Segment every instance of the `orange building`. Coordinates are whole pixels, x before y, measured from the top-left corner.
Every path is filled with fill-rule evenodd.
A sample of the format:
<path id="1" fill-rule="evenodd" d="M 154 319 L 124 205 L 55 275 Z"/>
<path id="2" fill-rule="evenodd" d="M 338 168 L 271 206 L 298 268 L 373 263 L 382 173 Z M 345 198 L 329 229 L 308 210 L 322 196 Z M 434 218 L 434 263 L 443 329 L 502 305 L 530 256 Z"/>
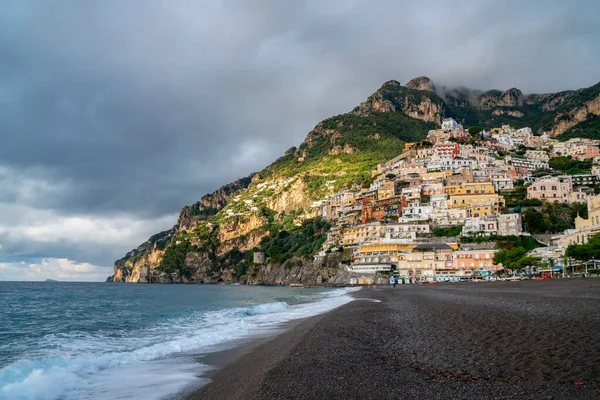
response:
<path id="1" fill-rule="evenodd" d="M 455 251 L 453 254 L 454 269 L 494 270 L 502 268 L 502 266 L 493 263 L 493 257 L 497 250 L 466 250 L 462 251 Z"/>
<path id="2" fill-rule="evenodd" d="M 402 151 L 403 152 L 409 151 L 409 150 L 415 146 L 416 146 L 417 143 L 413 142 L 408 142 L 410 143 L 405 143 L 405 145 Z"/>

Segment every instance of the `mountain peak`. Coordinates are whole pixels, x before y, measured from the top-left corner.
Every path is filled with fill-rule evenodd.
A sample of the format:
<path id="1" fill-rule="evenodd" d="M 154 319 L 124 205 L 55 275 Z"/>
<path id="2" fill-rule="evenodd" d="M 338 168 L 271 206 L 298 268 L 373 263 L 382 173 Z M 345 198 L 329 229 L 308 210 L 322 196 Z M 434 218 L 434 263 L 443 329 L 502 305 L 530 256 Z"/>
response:
<path id="1" fill-rule="evenodd" d="M 406 85 L 407 88 L 411 89 L 428 91 L 433 92 L 435 92 L 435 87 L 432 81 L 427 77 L 423 76 L 419 76 L 410 80 Z"/>
<path id="2" fill-rule="evenodd" d="M 395 80 L 388 80 L 390 81 L 386 81 L 382 86 L 382 88 L 391 87 L 396 87 L 401 86 L 400 82 L 399 82 Z"/>

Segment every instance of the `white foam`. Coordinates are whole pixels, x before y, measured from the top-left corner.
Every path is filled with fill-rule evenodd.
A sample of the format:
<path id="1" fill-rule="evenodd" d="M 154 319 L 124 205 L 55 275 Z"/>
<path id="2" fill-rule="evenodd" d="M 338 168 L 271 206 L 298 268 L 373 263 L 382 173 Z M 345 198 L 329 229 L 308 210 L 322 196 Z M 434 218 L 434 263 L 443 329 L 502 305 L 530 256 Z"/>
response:
<path id="1" fill-rule="evenodd" d="M 208 353 L 239 340 L 270 331 L 286 322 L 327 312 L 353 300 L 348 294 L 358 288 L 347 288 L 331 291 L 322 299 L 313 302 L 291 305 L 284 302 L 269 303 L 241 308 L 233 308 L 214 311 L 176 320 L 132 333 L 120 333 L 117 338 L 113 335 L 74 333 L 70 335 L 53 335 L 46 338 L 55 350 L 42 357 L 21 360 L 0 369 L 0 398 L 15 400 L 51 400 L 67 398 L 101 399 L 118 398 L 132 398 L 159 399 L 181 390 L 191 383 L 198 383 L 197 373 L 207 367 L 192 362 L 191 357 L 172 365 L 172 359 L 174 355 Z"/>

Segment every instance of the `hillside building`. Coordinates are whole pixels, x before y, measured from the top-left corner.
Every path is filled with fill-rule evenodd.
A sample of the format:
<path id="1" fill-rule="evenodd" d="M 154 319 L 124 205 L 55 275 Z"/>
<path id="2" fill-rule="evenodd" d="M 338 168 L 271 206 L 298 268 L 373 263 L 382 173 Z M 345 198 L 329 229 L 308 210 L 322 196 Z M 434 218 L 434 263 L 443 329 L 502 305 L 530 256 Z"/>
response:
<path id="1" fill-rule="evenodd" d="M 527 198 L 556 203 L 563 202 L 561 203 L 571 204 L 571 193 L 573 190 L 572 177 L 567 175 L 555 177 L 547 176 L 538 179 L 529 186 L 527 188 Z"/>

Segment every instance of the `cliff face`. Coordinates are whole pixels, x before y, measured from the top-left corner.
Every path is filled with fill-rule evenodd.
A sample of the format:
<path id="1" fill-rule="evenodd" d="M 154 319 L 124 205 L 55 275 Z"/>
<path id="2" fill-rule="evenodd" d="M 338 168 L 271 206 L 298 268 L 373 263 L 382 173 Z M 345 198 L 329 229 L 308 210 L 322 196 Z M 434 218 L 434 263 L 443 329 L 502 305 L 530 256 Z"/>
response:
<path id="1" fill-rule="evenodd" d="M 122 259 L 115 261 L 113 280 L 115 282 L 139 282 L 140 276 L 143 267 L 148 266 L 152 269 L 156 269 L 160 263 L 164 253 L 164 249 L 171 239 L 171 237 L 174 233 L 174 228 L 169 231 L 165 231 L 153 236 L 137 248 L 129 252 Z"/>
<path id="2" fill-rule="evenodd" d="M 269 262 L 264 265 L 253 265 L 247 258 L 249 250 L 257 248 L 264 251 L 278 247 L 279 234 L 311 228 L 303 223 L 319 215 L 319 209 L 313 206 L 314 202 L 340 190 L 362 184 L 376 165 L 399 155 L 405 143 L 422 140 L 428 131 L 440 125 L 442 118 L 451 117 L 468 126 L 477 125 L 492 127 L 507 124 L 530 127 L 537 132 L 547 131 L 554 136 L 579 126 L 594 125 L 586 121 L 600 115 L 600 83 L 589 88 L 549 94 L 524 94 L 518 89 L 479 91 L 466 88 L 449 88 L 435 85 L 428 77 L 417 77 L 403 86 L 397 81 L 388 81 L 351 112 L 332 117 L 317 124 L 300 146 L 290 148 L 284 155 L 261 171 L 226 185 L 189 206 L 183 207 L 176 224 L 171 230 L 159 233 L 115 262 L 113 280 L 117 282 L 138 282 L 147 266 L 163 282 L 240 282 L 254 284 L 341 282 L 349 277 L 339 265 L 308 262 L 306 253 L 302 258 L 287 254 L 285 262 Z M 305 237 L 311 251 L 318 249 L 320 232 Z"/>
<path id="3" fill-rule="evenodd" d="M 408 82 L 407 82 L 405 86 L 410 89 L 426 91 L 435 92 L 435 86 L 432 81 L 428 78 L 424 76 L 414 78 Z"/>
<path id="4" fill-rule="evenodd" d="M 496 91 L 492 91 L 486 92 L 482 94 L 479 100 L 480 104 L 480 108 L 486 110 L 491 109 L 495 109 L 499 107 L 521 107 L 523 104 L 523 95 L 520 89 L 512 88 L 502 93 Z"/>
<path id="5" fill-rule="evenodd" d="M 248 187 L 253 177 L 252 173 L 249 177 L 239 179 L 218 189 L 214 192 L 203 196 L 201 200 L 190 206 L 183 207 L 181 211 L 176 224 L 171 230 L 162 232 L 153 236 L 147 241 L 115 262 L 112 281 L 117 282 L 140 282 L 140 275 L 144 267 L 150 267 L 151 271 L 156 271 L 164 255 L 166 247 L 181 233 L 193 230 L 197 226 L 215 214 L 228 204 L 233 194 Z"/>
<path id="6" fill-rule="evenodd" d="M 584 103 L 583 105 L 572 110 L 567 113 L 557 116 L 549 134 L 552 136 L 557 136 L 580 123 L 586 121 L 591 115 L 600 116 L 600 95 Z"/>
<path id="7" fill-rule="evenodd" d="M 442 99 L 433 91 L 434 87 L 430 80 L 425 77 L 412 79 L 406 87 L 394 80 L 384 83 L 382 87 L 356 108 L 353 113 L 360 116 L 369 116 L 377 112 L 401 112 L 411 118 L 440 125 L 444 107 Z"/>
<path id="8" fill-rule="evenodd" d="M 518 88 L 512 88 L 505 91 L 493 90 L 483 92 L 466 88 L 447 88 L 443 87 L 439 89 L 440 95 L 444 100 L 446 107 L 446 115 L 450 116 L 467 125 L 481 125 L 485 127 L 499 126 L 505 124 L 520 126 L 529 126 L 537 133 L 546 132 L 552 136 L 557 136 L 572 127 L 587 120 L 590 115 L 598 115 L 598 105 L 600 101 L 600 83 L 589 88 L 545 94 L 532 94 L 524 95 Z"/>

